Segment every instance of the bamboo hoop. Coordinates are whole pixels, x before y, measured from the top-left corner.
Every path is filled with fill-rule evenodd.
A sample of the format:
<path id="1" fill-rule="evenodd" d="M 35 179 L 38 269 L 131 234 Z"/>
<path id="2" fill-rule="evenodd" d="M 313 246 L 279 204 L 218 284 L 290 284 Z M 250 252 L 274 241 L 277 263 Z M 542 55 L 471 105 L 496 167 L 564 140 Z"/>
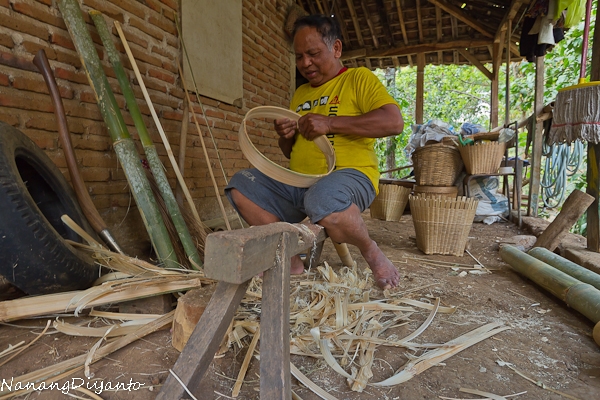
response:
<path id="1" fill-rule="evenodd" d="M 330 174 L 335 167 L 336 159 L 335 153 L 331 144 L 325 136 L 319 136 L 313 141 L 325 155 L 328 167 L 327 173 L 317 175 L 305 174 L 290 170 L 275 163 L 262 154 L 254 145 L 249 138 L 246 127 L 247 121 L 252 118 L 272 118 L 274 119 L 287 118 L 294 121 L 299 121 L 300 115 L 290 110 L 278 107 L 268 106 L 259 106 L 248 111 L 240 127 L 238 136 L 241 150 L 244 155 L 253 166 L 266 175 L 282 183 L 297 187 L 306 188 L 311 186 L 320 179 Z"/>

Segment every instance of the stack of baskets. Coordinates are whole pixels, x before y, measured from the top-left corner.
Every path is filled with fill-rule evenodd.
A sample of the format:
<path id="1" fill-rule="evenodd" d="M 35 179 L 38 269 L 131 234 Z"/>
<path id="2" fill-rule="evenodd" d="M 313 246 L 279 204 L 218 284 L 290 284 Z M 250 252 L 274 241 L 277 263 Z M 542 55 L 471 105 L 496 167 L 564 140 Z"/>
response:
<path id="1" fill-rule="evenodd" d="M 430 144 L 416 149 L 412 155 L 412 159 L 415 178 L 414 194 L 429 196 L 440 196 L 457 197 L 457 187 L 453 185 L 462 171 L 463 165 L 460 153 L 456 146 L 443 144 Z"/>
<path id="2" fill-rule="evenodd" d="M 437 254 L 462 256 L 464 252 L 477 207 L 478 199 L 464 197 L 452 198 L 439 196 L 435 197 L 411 196 L 409 198 L 411 212 L 416 233 L 417 247 L 426 254 Z"/>

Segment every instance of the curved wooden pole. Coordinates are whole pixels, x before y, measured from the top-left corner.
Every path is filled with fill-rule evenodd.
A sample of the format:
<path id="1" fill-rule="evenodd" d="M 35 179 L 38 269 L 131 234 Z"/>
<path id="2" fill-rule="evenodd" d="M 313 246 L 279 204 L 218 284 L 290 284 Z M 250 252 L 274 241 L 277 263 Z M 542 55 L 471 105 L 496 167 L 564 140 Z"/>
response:
<path id="1" fill-rule="evenodd" d="M 50 93 L 58 126 L 59 138 L 61 144 L 63 148 L 72 185 L 82 210 L 92 227 L 113 251 L 124 254 L 108 229 L 107 225 L 99 214 L 90 196 L 86 186 L 81 176 L 76 158 L 74 152 L 63 105 L 55 78 L 53 74 L 44 50 L 40 49 L 34 58 L 33 61 L 43 77 Z"/>

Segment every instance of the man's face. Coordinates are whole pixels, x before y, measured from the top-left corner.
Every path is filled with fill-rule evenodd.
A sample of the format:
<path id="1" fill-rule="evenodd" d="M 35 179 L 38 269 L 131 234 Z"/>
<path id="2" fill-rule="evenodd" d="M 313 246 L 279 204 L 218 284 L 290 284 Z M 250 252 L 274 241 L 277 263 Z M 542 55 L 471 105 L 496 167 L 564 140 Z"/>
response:
<path id="1" fill-rule="evenodd" d="M 339 60 L 341 54 L 342 44 L 340 40 L 336 40 L 331 50 L 326 45 L 320 33 L 314 27 L 303 27 L 298 30 L 294 38 L 294 46 L 296 61 L 296 65 L 301 74 L 309 81 L 312 86 L 318 86 L 323 84 L 336 76 L 341 68 Z"/>

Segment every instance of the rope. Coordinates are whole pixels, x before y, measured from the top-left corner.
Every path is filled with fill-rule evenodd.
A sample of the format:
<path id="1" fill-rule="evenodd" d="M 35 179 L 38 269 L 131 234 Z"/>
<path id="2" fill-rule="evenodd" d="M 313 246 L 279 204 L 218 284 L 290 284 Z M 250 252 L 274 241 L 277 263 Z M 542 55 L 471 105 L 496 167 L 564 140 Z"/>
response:
<path id="1" fill-rule="evenodd" d="M 564 143 L 557 143 L 550 145 L 543 143 L 542 151 L 542 155 L 546 157 L 544 168 L 544 173 L 540 183 L 543 189 L 542 194 L 544 205 L 549 208 L 554 208 L 561 204 L 565 195 L 568 178 L 574 175 L 579 169 L 583 161 L 584 145 L 582 141 L 576 140 L 571 145 Z"/>

